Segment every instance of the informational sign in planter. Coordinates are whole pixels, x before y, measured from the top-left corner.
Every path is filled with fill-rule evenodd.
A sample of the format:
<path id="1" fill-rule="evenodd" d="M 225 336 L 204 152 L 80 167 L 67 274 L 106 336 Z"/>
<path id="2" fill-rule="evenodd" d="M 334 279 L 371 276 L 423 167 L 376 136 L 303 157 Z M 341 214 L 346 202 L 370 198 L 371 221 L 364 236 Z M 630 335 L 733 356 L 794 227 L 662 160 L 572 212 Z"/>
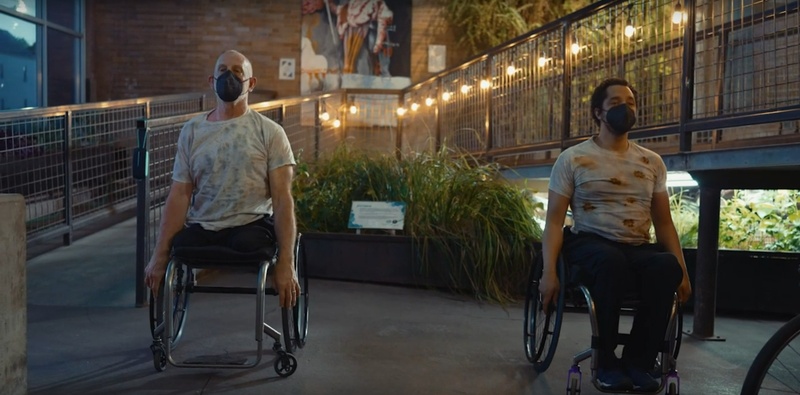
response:
<path id="1" fill-rule="evenodd" d="M 365 201 L 353 201 L 352 204 L 348 226 L 351 229 L 379 229 L 402 230 L 404 226 L 404 218 L 406 207 L 405 202 L 387 202 Z"/>

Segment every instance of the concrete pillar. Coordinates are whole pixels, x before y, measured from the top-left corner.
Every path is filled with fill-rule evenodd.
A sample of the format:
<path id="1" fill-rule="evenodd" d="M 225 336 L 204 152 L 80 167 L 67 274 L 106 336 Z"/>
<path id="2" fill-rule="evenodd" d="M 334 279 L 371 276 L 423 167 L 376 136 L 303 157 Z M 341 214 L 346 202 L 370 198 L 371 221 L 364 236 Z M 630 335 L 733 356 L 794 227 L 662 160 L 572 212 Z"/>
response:
<path id="1" fill-rule="evenodd" d="M 27 345 L 26 341 L 27 321 L 26 268 L 26 251 L 25 202 L 22 195 L 0 194 L 0 387 L 2 394 L 17 395 L 27 394 Z"/>

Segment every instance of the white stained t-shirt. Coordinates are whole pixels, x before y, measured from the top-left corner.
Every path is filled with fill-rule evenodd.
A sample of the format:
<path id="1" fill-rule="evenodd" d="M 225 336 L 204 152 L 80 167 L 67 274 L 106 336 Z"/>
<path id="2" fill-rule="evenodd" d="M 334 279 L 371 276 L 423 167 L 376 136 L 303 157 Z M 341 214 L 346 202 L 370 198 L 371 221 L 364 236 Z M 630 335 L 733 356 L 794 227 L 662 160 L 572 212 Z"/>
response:
<path id="1" fill-rule="evenodd" d="M 199 224 L 205 229 L 214 231 L 246 224 L 272 214 L 272 203 L 269 185 L 269 171 L 288 165 L 296 165 L 286 133 L 280 125 L 257 112 L 248 109 L 246 113 L 233 119 L 213 122 L 207 120 L 208 112 L 193 118 L 183 126 L 178 141 L 177 150 L 172 177 L 174 181 L 193 184 L 193 201 L 187 215 L 187 224 Z"/>
<path id="2" fill-rule="evenodd" d="M 615 241 L 637 245 L 649 242 L 652 220 L 650 211 L 653 193 L 666 191 L 666 167 L 661 157 L 654 152 L 630 141 L 626 152 L 620 153 L 601 148 L 592 138 L 561 152 L 553 167 L 549 185 L 550 190 L 569 199 L 574 221 L 572 232 L 590 232 Z"/>

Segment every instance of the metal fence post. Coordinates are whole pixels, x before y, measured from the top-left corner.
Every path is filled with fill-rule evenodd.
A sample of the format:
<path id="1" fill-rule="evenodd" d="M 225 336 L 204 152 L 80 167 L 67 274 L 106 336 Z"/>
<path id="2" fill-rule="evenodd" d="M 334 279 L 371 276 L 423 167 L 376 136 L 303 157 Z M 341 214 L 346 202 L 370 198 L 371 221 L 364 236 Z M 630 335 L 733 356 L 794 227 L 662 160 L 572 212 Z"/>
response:
<path id="1" fill-rule="evenodd" d="M 486 59 L 486 63 L 484 66 L 484 78 L 490 83 L 486 93 L 487 97 L 486 99 L 485 124 L 485 153 L 488 153 L 494 147 L 493 141 L 492 120 L 493 104 L 492 67 L 492 63 L 494 55 L 489 54 Z M 480 81 L 478 87 L 480 90 Z"/>
<path id="2" fill-rule="evenodd" d="M 315 161 L 319 159 L 320 143 L 320 136 L 322 129 L 322 120 L 320 119 L 321 111 L 325 113 L 326 109 L 320 107 L 324 104 L 324 100 L 317 99 L 315 108 L 314 121 L 314 159 Z"/>
<path id="3" fill-rule="evenodd" d="M 693 133 L 687 131 L 687 124 L 693 117 L 694 70 L 695 62 L 695 20 L 696 14 L 694 0 L 685 0 L 684 2 L 687 15 L 687 21 L 684 26 L 683 64 L 682 77 L 682 86 L 680 99 L 679 138 L 680 152 L 686 152 L 691 151 Z"/>
<path id="4" fill-rule="evenodd" d="M 436 106 L 434 112 L 435 110 L 435 121 L 436 125 L 435 136 L 435 153 L 438 153 L 440 150 L 442 145 L 441 120 L 443 104 L 442 98 L 443 94 L 442 78 L 437 79 L 437 85 L 436 89 L 437 95 L 435 102 Z"/>
<path id="5" fill-rule="evenodd" d="M 565 149 L 565 141 L 570 138 L 571 120 L 571 79 L 572 55 L 570 49 L 572 39 L 567 39 L 569 36 L 570 22 L 568 21 L 563 24 L 561 41 L 562 41 L 561 49 L 564 62 L 563 74 L 562 121 L 562 134 L 560 140 L 560 146 L 561 150 Z"/>
<path id="6" fill-rule="evenodd" d="M 64 182 L 64 218 L 66 226 L 66 233 L 63 234 L 63 245 L 67 246 L 72 244 L 73 222 L 74 213 L 73 208 L 73 195 L 72 154 L 72 136 L 73 132 L 72 127 L 72 111 L 67 111 L 65 115 L 64 146 L 63 158 Z"/>
<path id="7" fill-rule="evenodd" d="M 394 111 L 394 115 L 397 121 L 397 125 L 395 143 L 396 156 L 397 160 L 402 160 L 402 152 L 403 130 L 403 119 L 404 117 L 399 114 L 398 111 Z M 398 108 L 402 108 L 404 105 L 404 95 L 401 91 L 398 95 Z"/>
<path id="8" fill-rule="evenodd" d="M 139 119 L 137 123 L 137 146 L 134 150 L 132 167 L 132 172 L 137 184 L 137 205 L 136 250 L 135 281 L 136 296 L 135 306 L 141 307 L 147 304 L 147 292 L 144 280 L 144 270 L 150 254 L 149 247 L 150 211 L 149 149 L 147 119 Z"/>

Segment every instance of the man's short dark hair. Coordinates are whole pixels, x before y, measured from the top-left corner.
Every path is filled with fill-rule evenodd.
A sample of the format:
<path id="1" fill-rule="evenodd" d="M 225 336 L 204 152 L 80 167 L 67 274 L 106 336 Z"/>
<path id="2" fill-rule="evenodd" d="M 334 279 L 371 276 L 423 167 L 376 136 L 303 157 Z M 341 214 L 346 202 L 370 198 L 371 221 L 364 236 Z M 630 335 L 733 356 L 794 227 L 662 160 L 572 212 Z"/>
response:
<path id="1" fill-rule="evenodd" d="M 608 78 L 600 83 L 595 89 L 591 96 L 590 107 L 590 115 L 592 120 L 600 127 L 601 121 L 596 116 L 594 110 L 599 108 L 602 112 L 602 107 L 603 103 L 607 97 L 607 89 L 611 86 L 619 85 L 630 88 L 634 96 L 634 100 L 638 101 L 638 92 L 629 84 L 627 80 L 619 78 Z"/>

